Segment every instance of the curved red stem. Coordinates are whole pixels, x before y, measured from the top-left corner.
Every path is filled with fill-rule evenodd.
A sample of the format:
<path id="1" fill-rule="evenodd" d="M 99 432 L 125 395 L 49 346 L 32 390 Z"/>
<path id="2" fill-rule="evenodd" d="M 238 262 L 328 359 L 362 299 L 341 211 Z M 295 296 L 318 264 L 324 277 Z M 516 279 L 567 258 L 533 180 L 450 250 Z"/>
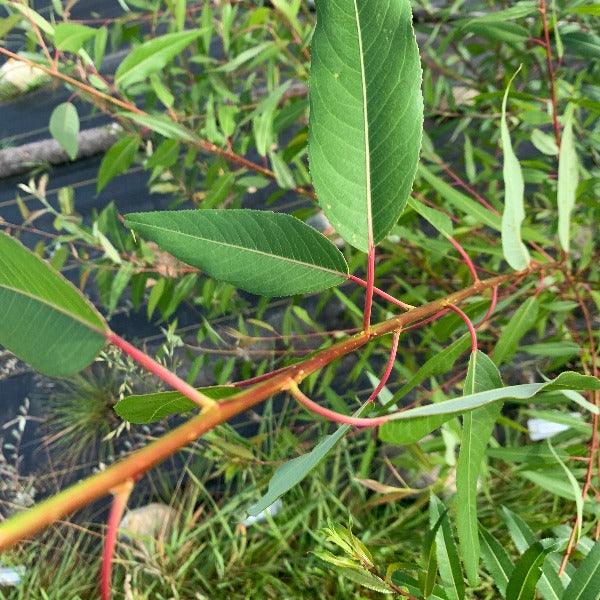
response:
<path id="1" fill-rule="evenodd" d="M 377 397 L 386 384 L 391 374 L 393 367 L 396 358 L 401 330 L 399 330 L 394 333 L 393 337 L 392 346 L 386 367 L 378 385 L 377 385 L 372 394 L 368 397 L 368 402 L 373 402 Z"/>
<path id="2" fill-rule="evenodd" d="M 479 279 L 475 266 L 468 254 L 457 240 L 451 236 L 446 236 L 448 240 L 459 253 L 467 266 L 472 276 L 474 282 L 477 283 Z"/>
<path id="3" fill-rule="evenodd" d="M 465 323 L 467 327 L 470 334 L 472 343 L 471 346 L 471 351 L 475 353 L 478 349 L 477 335 L 475 328 L 472 322 L 468 316 L 458 307 L 454 305 L 448 305 L 448 308 L 457 314 Z"/>
<path id="4" fill-rule="evenodd" d="M 114 494 L 108 518 L 103 550 L 100 578 L 100 590 L 101 600 L 110 600 L 111 595 L 112 567 L 114 552 L 116 546 L 118 531 L 118 527 L 126 507 L 129 496 L 133 487 L 133 482 L 131 481 L 122 486 L 120 490 Z"/>
<path id="5" fill-rule="evenodd" d="M 333 422 L 349 425 L 362 428 L 379 426 L 389 421 L 390 415 L 380 417 L 370 418 L 366 418 L 354 417 L 341 414 L 326 408 L 309 399 L 298 387 L 295 383 L 290 388 L 290 392 L 298 402 L 310 411 L 323 417 Z"/>
<path id="6" fill-rule="evenodd" d="M 489 307 L 485 315 L 480 321 L 477 326 L 478 329 L 480 327 L 487 322 L 493 313 L 497 305 L 498 295 L 498 286 L 492 287 L 492 293 L 491 302 Z"/>

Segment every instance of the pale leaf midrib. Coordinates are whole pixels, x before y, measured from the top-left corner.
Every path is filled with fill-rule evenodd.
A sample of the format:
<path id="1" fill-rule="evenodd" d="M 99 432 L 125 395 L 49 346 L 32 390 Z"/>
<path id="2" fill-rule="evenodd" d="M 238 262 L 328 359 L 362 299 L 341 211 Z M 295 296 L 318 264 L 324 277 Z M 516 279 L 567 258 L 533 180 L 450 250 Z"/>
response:
<path id="1" fill-rule="evenodd" d="M 372 212 L 371 181 L 370 148 L 367 95 L 366 79 L 362 37 L 362 32 L 358 9 L 357 0 L 353 0 L 355 15 L 359 52 L 360 65 L 361 85 L 363 105 L 364 138 L 365 144 L 365 190 L 367 221 L 367 237 L 369 250 L 373 247 L 374 243 Z"/>

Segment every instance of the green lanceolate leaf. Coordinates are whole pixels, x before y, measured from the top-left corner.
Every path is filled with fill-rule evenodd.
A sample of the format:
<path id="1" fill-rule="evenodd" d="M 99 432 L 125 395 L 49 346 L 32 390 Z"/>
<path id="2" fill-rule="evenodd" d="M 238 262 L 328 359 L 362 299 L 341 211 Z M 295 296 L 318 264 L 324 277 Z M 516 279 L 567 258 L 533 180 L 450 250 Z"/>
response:
<path id="1" fill-rule="evenodd" d="M 172 391 L 167 391 L 140 395 L 126 396 L 115 405 L 115 412 L 123 419 L 135 424 L 141 424 L 154 422 L 175 414 L 181 414 L 197 409 L 197 404 L 193 402 L 178 392 Z M 215 386 L 213 387 L 199 388 L 200 392 L 214 400 L 220 400 L 228 398 L 239 392 L 238 388 L 227 386 Z"/>
<path id="2" fill-rule="evenodd" d="M 30 252 L 20 243 L 4 233 L 0 233 L 0 344 L 41 372 L 51 376 L 66 376 L 76 373 L 91 363 L 105 342 L 106 324 L 101 316 L 76 288 L 37 256 Z"/>
<path id="3" fill-rule="evenodd" d="M 60 23 L 55 28 L 55 32 L 54 41 L 57 49 L 64 51 L 76 53 L 80 50 L 84 43 L 92 38 L 96 35 L 97 30 L 93 28 L 78 24 L 70 23 Z"/>
<path id="4" fill-rule="evenodd" d="M 566 600 L 600 600 L 600 541 L 597 541 L 574 573 L 569 584 L 566 589 L 563 598 Z"/>
<path id="5" fill-rule="evenodd" d="M 167 34 L 150 40 L 133 49 L 120 64 L 115 73 L 115 82 L 120 88 L 124 88 L 134 83 L 141 81 L 150 75 L 162 69 L 169 62 L 179 54 L 191 43 L 201 35 L 201 30 L 194 30 Z"/>
<path id="6" fill-rule="evenodd" d="M 492 576 L 494 583 L 500 592 L 503 598 L 506 596 L 506 588 L 514 567 L 505 549 L 495 537 L 482 527 L 480 527 L 481 556 L 488 572 Z"/>
<path id="7" fill-rule="evenodd" d="M 119 140 L 107 151 L 102 160 L 98 171 L 97 184 L 97 193 L 101 192 L 114 177 L 127 171 L 135 158 L 140 142 L 139 136 L 135 135 L 129 135 Z"/>
<path id="8" fill-rule="evenodd" d="M 505 507 L 503 507 L 503 517 L 505 521 L 512 540 L 519 553 L 522 554 L 537 540 L 536 536 L 529 526 L 524 522 L 522 518 Z M 545 600 L 561 600 L 563 596 L 563 586 L 560 578 L 557 573 L 559 568 L 547 559 L 542 568 L 542 573 L 537 584 L 537 589 Z"/>
<path id="9" fill-rule="evenodd" d="M 444 504 L 438 497 L 432 494 L 430 500 L 430 526 L 433 526 L 443 514 L 441 525 L 436 534 L 437 558 L 438 566 L 443 585 L 449 600 L 462 600 L 465 596 L 465 587 L 458 552 Z"/>
<path id="10" fill-rule="evenodd" d="M 519 342 L 527 332 L 535 323 L 538 314 L 539 302 L 537 297 L 533 296 L 528 299 L 519 307 L 503 330 L 494 349 L 493 356 L 495 363 L 499 365 L 512 357 L 517 349 Z"/>
<path id="11" fill-rule="evenodd" d="M 524 184 L 521 166 L 513 150 L 506 115 L 507 100 L 511 84 L 520 68 L 510 81 L 505 92 L 502 105 L 501 133 L 502 147 L 504 156 L 503 171 L 505 191 L 504 208 L 502 219 L 502 244 L 504 256 L 509 265 L 516 270 L 521 270 L 526 268 L 530 261 L 529 253 L 522 241 L 521 234 L 521 226 L 525 217 L 524 204 Z"/>
<path id="12" fill-rule="evenodd" d="M 76 158 L 78 150 L 78 135 L 80 127 L 79 117 L 75 106 L 68 101 L 57 106 L 52 112 L 49 123 L 49 130 L 54 139 L 58 142 L 68 155 L 72 161 Z"/>
<path id="13" fill-rule="evenodd" d="M 564 127 L 559 156 L 559 161 L 557 191 L 558 214 L 559 218 L 558 230 L 560 243 L 565 252 L 569 252 L 570 244 L 570 230 L 571 214 L 575 205 L 576 193 L 578 182 L 578 164 L 574 141 L 573 127 L 574 105 L 569 105 L 565 114 Z"/>
<path id="14" fill-rule="evenodd" d="M 299 483 L 312 471 L 343 437 L 350 429 L 350 425 L 342 425 L 334 433 L 326 437 L 314 447 L 312 451 L 286 462 L 277 469 L 269 482 L 267 493 L 256 503 L 248 508 L 249 515 L 255 516 L 265 510 L 280 497 Z"/>
<path id="15" fill-rule="evenodd" d="M 500 388 L 468 395 L 461 397 L 407 410 L 391 415 L 390 421 L 403 420 L 440 415 L 448 415 L 459 414 L 479 408 L 500 400 L 531 400 L 540 393 L 547 392 L 570 390 L 600 390 L 600 379 L 592 376 L 583 375 L 568 371 L 562 373 L 553 380 L 544 383 L 524 384 Z"/>
<path id="16" fill-rule="evenodd" d="M 501 408 L 501 402 L 496 402 L 468 413 L 464 417 L 460 451 L 457 466 L 456 520 L 462 557 L 469 582 L 475 586 L 478 581 L 478 569 L 480 552 L 477 515 L 477 483 L 486 447 Z M 479 351 L 471 354 L 464 390 L 465 395 L 488 391 L 502 386 L 501 378 L 497 368 L 487 355 Z"/>
<path id="17" fill-rule="evenodd" d="M 506 600 L 534 600 L 535 596 L 536 587 L 542 574 L 542 565 L 545 559 L 548 554 L 555 551 L 560 547 L 561 543 L 554 540 L 541 540 L 533 543 L 518 560 L 508 582 L 506 592 Z"/>
<path id="18" fill-rule="evenodd" d="M 215 279 L 227 282 L 251 293 L 269 296 L 286 296 L 323 290 L 343 282 L 347 276 L 347 266 L 341 252 L 320 233 L 289 215 L 264 211 L 215 209 L 211 210 L 189 210 L 131 214 L 126 217 L 126 224 L 142 236 L 155 242 L 164 250 L 172 254 L 182 261 L 203 270 Z"/>
<path id="19" fill-rule="evenodd" d="M 455 362 L 469 347 L 470 336 L 466 334 L 446 348 L 428 360 L 406 384 L 385 403 L 384 407 L 393 405 L 415 387 L 428 378 L 436 375 L 445 373 L 452 369 Z M 405 445 L 417 442 L 429 433 L 451 419 L 453 415 L 439 415 L 435 416 L 419 418 L 407 421 L 397 421 L 384 424 L 379 429 L 379 436 L 381 440 L 392 444 Z"/>
<path id="20" fill-rule="evenodd" d="M 323 210 L 333 226 L 348 243 L 366 252 L 370 244 L 380 242 L 392 228 L 405 207 L 414 179 L 420 148 L 423 118 L 420 57 L 412 26 L 410 0 L 343 0 L 333 3 L 328 0 L 317 0 L 317 23 L 313 39 L 310 84 L 309 160 L 312 177 Z"/>

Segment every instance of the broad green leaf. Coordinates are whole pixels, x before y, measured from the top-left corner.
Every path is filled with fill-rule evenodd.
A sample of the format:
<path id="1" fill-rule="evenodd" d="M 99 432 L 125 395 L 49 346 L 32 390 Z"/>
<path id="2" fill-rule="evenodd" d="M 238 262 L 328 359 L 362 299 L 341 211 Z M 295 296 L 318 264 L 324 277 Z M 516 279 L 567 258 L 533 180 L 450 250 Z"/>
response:
<path id="1" fill-rule="evenodd" d="M 119 113 L 119 114 L 142 125 L 169 139 L 192 142 L 199 140 L 190 130 L 162 115 L 144 115 L 128 112 Z"/>
<path id="2" fill-rule="evenodd" d="M 567 587 L 563 596 L 564 600 L 600 600 L 600 541 L 597 541 L 591 550 L 581 563 L 573 575 L 571 581 Z"/>
<path id="3" fill-rule="evenodd" d="M 562 544 L 554 540 L 541 540 L 533 543 L 520 558 L 515 565 L 514 569 L 507 585 L 506 594 L 506 600 L 535 600 L 535 595 L 536 587 L 542 574 L 542 565 L 545 559 L 548 554 L 557 550 Z"/>
<path id="4" fill-rule="evenodd" d="M 101 192 L 114 177 L 127 171 L 136 156 L 140 141 L 139 135 L 129 135 L 115 142 L 103 157 L 98 171 L 97 184 L 97 193 Z"/>
<path id="5" fill-rule="evenodd" d="M 458 553 L 455 541 L 452 532 L 449 519 L 442 501 L 436 496 L 433 493 L 430 498 L 430 526 L 433 526 L 437 520 L 443 516 L 440 528 L 436 534 L 437 558 L 441 579 L 449 600 L 462 600 L 465 596 L 465 587 Z"/>
<path id="6" fill-rule="evenodd" d="M 126 396 L 115 405 L 115 412 L 123 419 L 135 424 L 142 424 L 158 421 L 170 415 L 186 413 L 197 408 L 196 404 L 178 392 L 174 391 L 168 391 L 139 395 Z M 215 386 L 213 387 L 199 388 L 200 392 L 214 400 L 220 400 L 228 398 L 239 392 L 237 388 L 229 386 Z"/>
<path id="7" fill-rule="evenodd" d="M 190 44 L 202 34 L 201 30 L 193 30 L 166 34 L 148 41 L 134 48 L 120 64 L 115 73 L 115 82 L 118 87 L 125 88 L 144 79 L 150 75 L 161 70 Z"/>
<path id="8" fill-rule="evenodd" d="M 411 190 L 419 155 L 423 120 L 423 101 L 420 87 L 422 75 L 418 48 L 412 26 L 410 0 L 341 0 L 336 3 L 325 0 L 317 0 L 317 25 L 313 36 L 310 87 L 309 157 L 311 173 L 320 204 L 332 225 L 347 242 L 363 251 L 385 238 L 404 209 Z"/>
<path id="9" fill-rule="evenodd" d="M 131 214 L 126 216 L 126 224 L 142 236 L 155 242 L 164 250 L 186 263 L 201 269 L 215 279 L 227 282 L 251 293 L 269 296 L 287 296 L 318 291 L 340 284 L 347 278 L 347 266 L 341 252 L 320 233 L 290 215 L 265 211 L 216 209 L 212 210 L 189 210 Z"/>
<path id="10" fill-rule="evenodd" d="M 506 588 L 514 567 L 505 549 L 495 537 L 482 527 L 480 529 L 481 555 L 484 563 L 496 586 L 504 598 L 506 594 Z"/>
<path id="11" fill-rule="evenodd" d="M 267 508 L 280 497 L 299 483 L 312 471 L 343 437 L 350 429 L 350 425 L 341 425 L 334 433 L 327 436 L 316 445 L 311 452 L 300 456 L 289 461 L 277 468 L 269 483 L 267 493 L 256 503 L 246 509 L 249 515 L 256 516 Z M 363 413 L 361 408 L 356 414 Z"/>
<path id="12" fill-rule="evenodd" d="M 85 42 L 89 40 L 95 36 L 97 31 L 96 29 L 82 25 L 73 23 L 61 23 L 55 26 L 55 35 L 54 40 L 56 48 L 60 50 L 75 53 L 79 51 Z"/>
<path id="13" fill-rule="evenodd" d="M 500 400 L 514 400 L 521 401 L 533 399 L 537 395 L 543 392 L 548 392 L 568 390 L 600 390 L 600 379 L 595 377 L 567 371 L 562 373 L 554 379 L 544 383 L 524 384 L 506 387 L 468 395 L 458 398 L 415 408 L 392 414 L 390 420 L 407 420 L 429 416 L 458 414 L 488 405 Z"/>
<path id="14" fill-rule="evenodd" d="M 508 323 L 503 329 L 494 349 L 493 354 L 494 361 L 498 366 L 512 357 L 516 351 L 520 341 L 530 328 L 534 326 L 538 314 L 539 302 L 537 297 L 533 296 L 525 301 L 515 312 Z"/>
<path id="15" fill-rule="evenodd" d="M 561 245 L 565 252 L 569 252 L 570 244 L 570 232 L 571 214 L 574 208 L 578 183 L 578 164 L 573 131 L 574 105 L 569 104 L 565 114 L 563 134 L 561 140 L 559 159 L 557 191 L 558 215 L 558 232 Z"/>
<path id="16" fill-rule="evenodd" d="M 52 136 L 61 145 L 72 161 L 76 158 L 78 150 L 78 135 L 80 127 L 79 117 L 75 106 L 68 101 L 57 106 L 52 112 L 49 123 L 49 129 Z"/>
<path id="17" fill-rule="evenodd" d="M 526 268 L 530 261 L 529 253 L 522 241 L 521 234 L 521 226 L 525 218 L 524 203 L 524 184 L 521 166 L 513 150 L 506 115 L 507 101 L 511 84 L 519 71 L 520 67 L 507 85 L 502 104 L 501 135 L 502 147 L 504 157 L 503 172 L 505 192 L 504 199 L 504 209 L 502 217 L 502 244 L 504 256 L 509 265 L 516 270 L 522 270 Z"/>
<path id="18" fill-rule="evenodd" d="M 496 402 L 475 410 L 464 415 L 460 451 L 457 466 L 456 522 L 463 561 L 469 582 L 475 586 L 478 581 L 478 569 L 480 552 L 477 515 L 477 484 L 486 447 L 501 409 L 501 402 Z M 478 351 L 471 354 L 464 389 L 465 395 L 483 392 L 502 386 L 502 381 L 496 366 L 484 353 Z"/>
<path id="19" fill-rule="evenodd" d="M 533 532 L 520 516 L 511 511 L 507 508 L 503 506 L 503 516 L 510 534 L 512 540 L 519 553 L 522 554 L 533 544 L 538 540 Z M 541 575 L 537 585 L 538 590 L 545 600 L 561 600 L 563 592 L 563 587 L 560 579 L 557 573 L 558 570 L 553 563 L 548 560 L 543 564 Z"/>
<path id="20" fill-rule="evenodd" d="M 50 376 L 68 376 L 76 373 L 90 364 L 104 344 L 107 325 L 101 316 L 73 285 L 19 242 L 0 231 L 0 344 L 39 371 Z"/>

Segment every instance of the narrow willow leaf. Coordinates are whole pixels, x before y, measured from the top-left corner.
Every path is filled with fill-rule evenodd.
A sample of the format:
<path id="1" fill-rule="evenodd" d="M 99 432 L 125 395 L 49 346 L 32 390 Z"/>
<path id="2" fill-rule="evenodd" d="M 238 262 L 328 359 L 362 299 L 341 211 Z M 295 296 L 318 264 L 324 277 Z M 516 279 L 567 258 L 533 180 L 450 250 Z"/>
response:
<path id="1" fill-rule="evenodd" d="M 57 106 L 52 112 L 49 123 L 49 130 L 54 139 L 58 142 L 68 155 L 72 161 L 76 158 L 78 150 L 78 137 L 80 126 L 79 116 L 74 105 L 68 101 Z"/>
<path id="2" fill-rule="evenodd" d="M 445 200 L 467 215 L 478 222 L 482 223 L 497 231 L 501 231 L 501 219 L 500 217 L 447 183 L 422 164 L 418 168 L 418 175 L 426 180 L 440 195 Z"/>
<path id="3" fill-rule="evenodd" d="M 441 579 L 449 600 L 462 600 L 465 596 L 465 587 L 457 549 L 446 510 L 441 500 L 432 493 L 430 500 L 430 526 L 433 526 L 438 519 L 443 515 L 440 529 L 436 532 L 437 558 Z"/>
<path id="4" fill-rule="evenodd" d="M 482 527 L 480 528 L 481 556 L 486 567 L 502 597 L 506 597 L 506 588 L 514 567 L 505 549 L 495 537 Z"/>
<path id="5" fill-rule="evenodd" d="M 289 461 L 277 468 L 269 483 L 267 493 L 256 503 L 247 509 L 249 515 L 256 516 L 267 508 L 280 497 L 299 483 L 312 471 L 343 437 L 350 429 L 350 425 L 342 425 L 334 433 L 326 437 L 314 447 L 312 451 Z"/>
<path id="6" fill-rule="evenodd" d="M 511 511 L 507 508 L 503 506 L 503 517 L 506 523 L 512 540 L 519 553 L 522 554 L 533 544 L 537 541 L 537 538 L 532 530 L 523 520 L 520 516 Z M 563 587 L 560 578 L 557 574 L 558 570 L 553 563 L 548 560 L 543 564 L 541 575 L 537 585 L 537 589 L 545 600 L 561 600 L 563 596 Z"/>
<path id="7" fill-rule="evenodd" d="M 179 54 L 191 43 L 201 35 L 201 30 L 188 31 L 171 33 L 150 40 L 133 49 L 120 64 L 115 73 L 115 82 L 120 88 L 124 88 L 134 83 L 141 81 L 151 74 L 161 70 L 169 62 Z"/>
<path id="8" fill-rule="evenodd" d="M 426 534 L 423 541 L 423 547 L 422 551 L 423 559 L 423 571 L 419 573 L 419 578 L 420 588 L 424 598 L 429 598 L 434 588 L 438 570 L 436 537 L 441 525 L 443 518 L 448 516 L 445 509 L 431 528 Z"/>
<path id="9" fill-rule="evenodd" d="M 575 525 L 576 529 L 575 533 L 576 533 L 575 541 L 577 542 L 581 535 L 583 521 L 584 499 L 582 495 L 582 491 L 575 477 L 571 471 L 559 456 L 549 440 L 546 441 L 555 459 L 560 465 L 565 473 L 566 477 L 572 488 L 576 504 L 576 521 Z"/>
<path id="10" fill-rule="evenodd" d="M 128 396 L 119 401 L 114 408 L 115 412 L 123 419 L 135 424 L 141 424 L 154 422 L 175 414 L 181 414 L 197 409 L 197 404 L 193 402 L 178 392 L 172 391 L 167 391 L 140 395 Z M 228 398 L 239 392 L 237 388 L 229 386 L 215 386 L 211 387 L 199 388 L 200 392 L 214 400 L 220 400 Z"/>
<path id="11" fill-rule="evenodd" d="M 515 312 L 506 326 L 504 327 L 496 345 L 493 354 L 494 361 L 498 366 L 512 357 L 516 351 L 520 341 L 530 328 L 534 326 L 537 318 L 539 303 L 537 296 L 532 296 L 525 301 Z"/>
<path id="12" fill-rule="evenodd" d="M 530 261 L 529 253 L 522 241 L 521 234 L 521 226 L 525 218 L 524 203 L 524 184 L 521 166 L 512 148 L 506 115 L 506 106 L 510 87 L 520 68 L 519 68 L 508 84 L 504 96 L 502 106 L 501 133 L 502 146 L 504 158 L 503 169 L 504 184 L 505 188 L 504 211 L 502 217 L 502 245 L 505 259 L 514 270 L 521 270 L 526 268 Z"/>
<path id="13" fill-rule="evenodd" d="M 317 23 L 312 42 L 312 58 L 310 80 L 309 158 L 312 177 L 322 207 L 331 224 L 348 243 L 366 252 L 371 244 L 380 242 L 393 227 L 404 208 L 411 190 L 419 155 L 423 123 L 422 76 L 419 53 L 412 25 L 410 0 L 342 0 L 336 4 L 326 0 L 317 0 Z"/>
<path id="14" fill-rule="evenodd" d="M 152 130 L 168 139 L 191 142 L 199 140 L 190 130 L 162 115 L 142 115 L 130 112 L 124 112 L 119 114 L 139 124 Z"/>
<path id="15" fill-rule="evenodd" d="M 454 236 L 452 222 L 449 216 L 442 212 L 425 205 L 425 204 L 413 198 L 409 198 L 408 203 L 411 208 L 427 221 L 446 238 Z"/>
<path id="16" fill-rule="evenodd" d="M 600 390 L 600 379 L 595 377 L 567 371 L 562 373 L 555 379 L 544 383 L 524 384 L 506 387 L 468 395 L 462 397 L 411 409 L 390 415 L 391 420 L 407 420 L 438 415 L 450 415 L 459 414 L 485 406 L 500 400 L 516 400 L 520 401 L 531 400 L 539 393 L 568 390 Z"/>
<path id="17" fill-rule="evenodd" d="M 97 193 L 101 192 L 114 177 L 127 171 L 135 158 L 140 142 L 139 136 L 135 135 L 130 135 L 119 140 L 108 150 L 102 159 L 98 172 L 97 183 Z"/>
<path id="18" fill-rule="evenodd" d="M 462 557 L 469 582 L 472 586 L 478 584 L 478 569 L 480 552 L 477 515 L 477 484 L 486 447 L 501 409 L 501 402 L 495 402 L 464 415 L 460 450 L 457 467 L 456 521 Z M 484 353 L 478 351 L 471 354 L 464 389 L 465 395 L 488 391 L 502 386 L 502 381 L 496 366 Z"/>
<path id="19" fill-rule="evenodd" d="M 96 36 L 96 29 L 79 24 L 71 23 L 60 23 L 55 28 L 55 33 L 54 40 L 56 48 L 60 50 L 75 53 L 79 51 L 85 42 Z"/>
<path id="20" fill-rule="evenodd" d="M 340 284 L 346 279 L 348 271 L 343 255 L 329 240 L 309 226 L 289 215 L 264 211 L 215 209 L 211 210 L 189 210 L 131 214 L 126 217 L 126 224 L 142 236 L 155 242 L 180 260 L 203 270 L 215 279 L 227 282 L 252 293 L 270 296 L 285 296 L 318 291 Z"/>
<path id="21" fill-rule="evenodd" d="M 570 582 L 565 591 L 564 596 L 565 600 L 600 600 L 600 541 L 597 541 L 574 573 Z"/>
<path id="22" fill-rule="evenodd" d="M 558 232 L 561 245 L 565 252 L 569 252 L 570 246 L 570 232 L 571 214 L 574 208 L 578 183 L 578 163 L 574 140 L 573 128 L 574 110 L 574 105 L 569 104 L 564 117 L 564 126 L 559 155 L 558 180 L 557 187 L 558 219 Z"/>
<path id="23" fill-rule="evenodd" d="M 507 585 L 506 596 L 506 600 L 534 600 L 537 585 L 542 573 L 541 567 L 547 555 L 559 549 L 561 543 L 554 540 L 541 540 L 534 543 L 527 549 L 517 562 Z"/>
<path id="24" fill-rule="evenodd" d="M 102 317 L 74 286 L 38 257 L 5 233 L 0 232 L 0 344 L 41 372 L 51 376 L 65 376 L 74 374 L 90 364 L 104 344 L 108 328 Z"/>

